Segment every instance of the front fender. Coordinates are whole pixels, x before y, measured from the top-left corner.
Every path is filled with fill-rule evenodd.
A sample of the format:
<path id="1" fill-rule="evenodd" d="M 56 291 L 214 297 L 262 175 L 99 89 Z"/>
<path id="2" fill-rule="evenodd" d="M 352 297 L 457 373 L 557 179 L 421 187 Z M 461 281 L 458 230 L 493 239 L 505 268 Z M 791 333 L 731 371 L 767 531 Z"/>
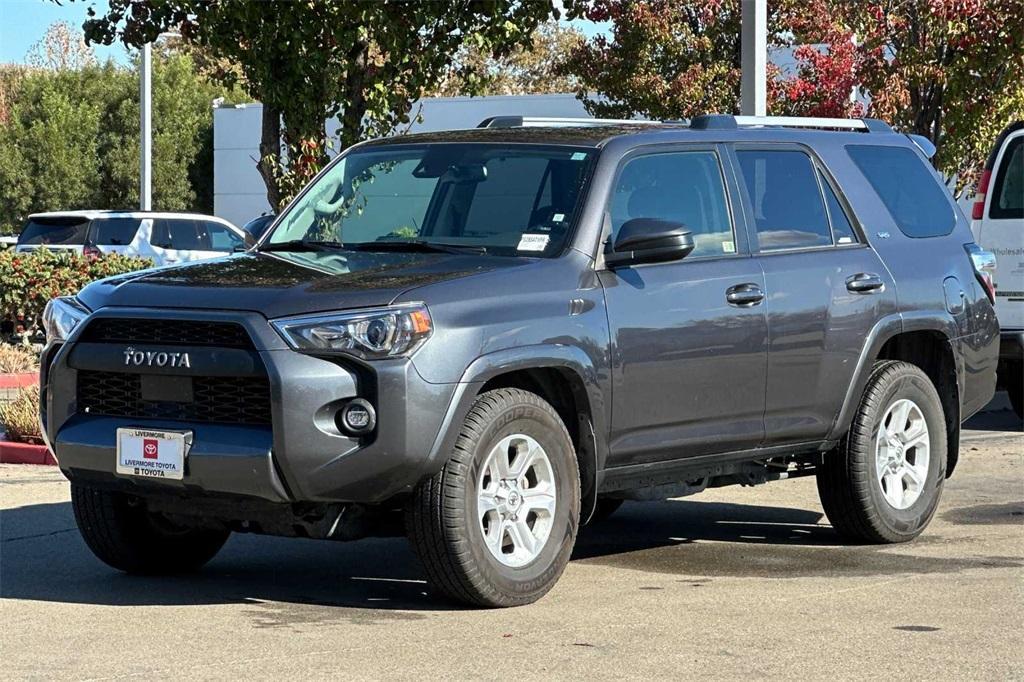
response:
<path id="1" fill-rule="evenodd" d="M 428 466 L 431 471 L 439 471 L 454 447 L 460 429 L 480 390 L 490 379 L 520 370 L 556 368 L 571 372 L 578 381 L 583 393 L 582 397 L 586 402 L 585 408 L 589 418 L 579 425 L 581 446 L 579 450 L 582 495 L 581 522 L 588 520 L 596 503 L 596 492 L 607 454 L 607 409 L 600 381 L 600 374 L 591 357 L 580 348 L 562 344 L 536 344 L 492 352 L 478 357 L 470 363 L 461 376 L 430 451 Z"/>

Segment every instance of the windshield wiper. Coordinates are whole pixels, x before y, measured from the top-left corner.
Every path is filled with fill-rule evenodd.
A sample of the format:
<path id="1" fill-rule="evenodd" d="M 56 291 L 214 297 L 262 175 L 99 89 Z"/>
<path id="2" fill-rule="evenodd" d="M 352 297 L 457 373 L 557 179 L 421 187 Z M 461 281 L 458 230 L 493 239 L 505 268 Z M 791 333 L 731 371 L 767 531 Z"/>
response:
<path id="1" fill-rule="evenodd" d="M 335 250 L 342 250 L 346 248 L 345 245 L 338 242 L 300 239 L 295 239 L 277 243 L 269 243 L 262 246 L 259 250 L 264 252 L 285 251 L 297 252 Z"/>
<path id="2" fill-rule="evenodd" d="M 385 240 L 345 245 L 348 248 L 366 251 L 394 251 L 446 253 L 455 254 L 487 254 L 487 248 L 483 246 L 445 243 L 422 240 Z"/>

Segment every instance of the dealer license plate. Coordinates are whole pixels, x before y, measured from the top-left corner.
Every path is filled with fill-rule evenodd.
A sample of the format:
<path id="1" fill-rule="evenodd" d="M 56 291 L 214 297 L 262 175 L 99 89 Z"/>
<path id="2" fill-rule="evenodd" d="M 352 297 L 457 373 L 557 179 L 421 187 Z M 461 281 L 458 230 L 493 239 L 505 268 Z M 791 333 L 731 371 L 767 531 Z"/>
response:
<path id="1" fill-rule="evenodd" d="M 117 457 L 116 470 L 118 474 L 160 479 L 183 480 L 186 455 L 192 439 L 192 431 L 163 431 L 135 428 L 117 428 Z"/>

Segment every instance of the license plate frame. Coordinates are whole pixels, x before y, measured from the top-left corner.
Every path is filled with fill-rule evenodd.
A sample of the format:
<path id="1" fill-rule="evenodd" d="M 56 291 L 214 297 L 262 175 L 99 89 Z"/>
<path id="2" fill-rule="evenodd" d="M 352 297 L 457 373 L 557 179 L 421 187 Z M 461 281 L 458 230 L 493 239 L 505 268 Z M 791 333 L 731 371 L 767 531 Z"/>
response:
<path id="1" fill-rule="evenodd" d="M 116 451 L 115 468 L 118 475 L 161 481 L 165 480 L 180 481 L 184 478 L 189 451 L 193 440 L 192 430 L 155 429 L 140 427 L 123 427 L 116 430 Z"/>

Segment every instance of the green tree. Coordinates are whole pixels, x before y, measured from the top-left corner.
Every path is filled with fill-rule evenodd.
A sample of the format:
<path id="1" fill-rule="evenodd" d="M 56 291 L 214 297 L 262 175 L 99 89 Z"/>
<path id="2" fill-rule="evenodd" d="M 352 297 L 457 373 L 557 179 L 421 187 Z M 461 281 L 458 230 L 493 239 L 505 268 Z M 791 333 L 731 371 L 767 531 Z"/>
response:
<path id="1" fill-rule="evenodd" d="M 109 44 L 116 40 L 135 46 L 155 40 L 162 31 L 178 30 L 185 40 L 208 48 L 212 56 L 239 64 L 247 90 L 264 104 L 259 169 L 264 179 L 269 202 L 276 207 L 286 200 L 277 184 L 282 173 L 282 139 L 292 151 L 287 171 L 292 177 L 309 178 L 327 158 L 324 121 L 340 114 L 339 144 L 344 148 L 365 137 L 386 134 L 409 119 L 411 104 L 446 75 L 460 47 L 467 43 L 492 54 L 503 55 L 517 46 L 529 45 L 533 28 L 556 12 L 552 0 L 450 0 L 446 2 L 405 2 L 401 0 L 272 3 L 237 0 L 110 0 L 107 12 L 98 15 L 92 8 L 84 29 L 89 40 Z M 466 73 L 466 87 L 472 92 L 481 85 L 481 79 Z"/>
<path id="2" fill-rule="evenodd" d="M 426 96 L 447 97 L 470 95 L 515 95 L 565 93 L 575 92 L 578 86 L 577 77 L 559 68 L 563 60 L 584 38 L 582 33 L 555 20 L 548 20 L 538 26 L 532 35 L 530 44 L 516 47 L 507 54 L 496 56 L 474 44 L 465 44 L 460 48 L 450 71 L 435 88 L 428 90 Z M 466 72 L 479 81 L 478 87 L 469 87 L 466 82 Z"/>

